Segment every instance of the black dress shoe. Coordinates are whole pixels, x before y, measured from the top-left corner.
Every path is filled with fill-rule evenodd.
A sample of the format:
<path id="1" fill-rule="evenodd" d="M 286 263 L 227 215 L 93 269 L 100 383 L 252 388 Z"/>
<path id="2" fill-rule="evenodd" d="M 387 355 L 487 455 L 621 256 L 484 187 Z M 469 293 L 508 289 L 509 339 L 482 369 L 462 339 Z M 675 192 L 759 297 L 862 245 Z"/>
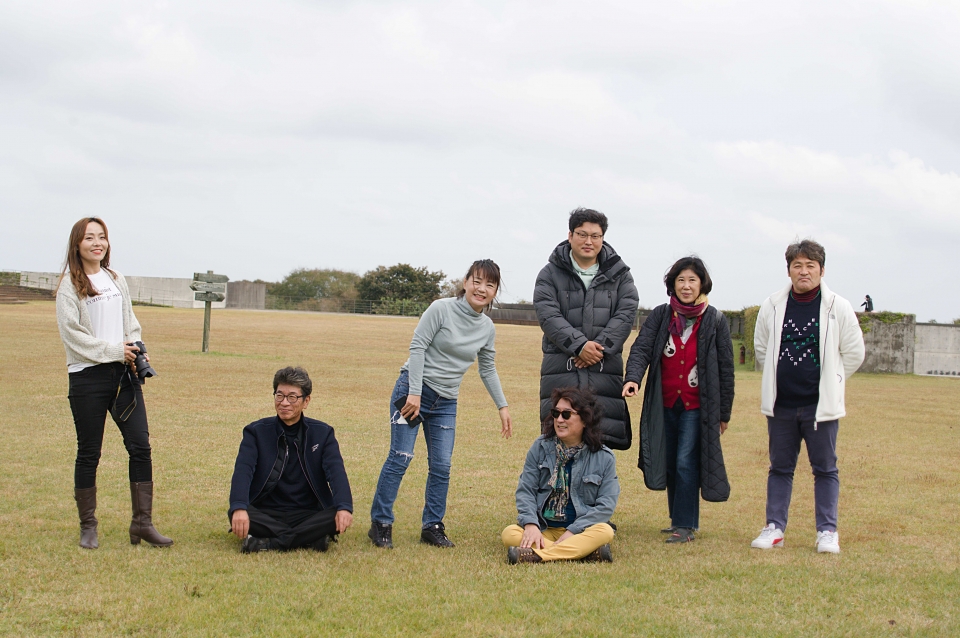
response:
<path id="1" fill-rule="evenodd" d="M 315 551 L 323 552 L 327 552 L 331 543 L 338 542 L 336 536 L 325 535 L 314 543 L 312 547 Z"/>
<path id="2" fill-rule="evenodd" d="M 246 554 L 249 553 L 256 553 L 266 551 L 275 551 L 276 547 L 271 542 L 272 539 L 266 538 L 260 538 L 249 535 L 244 540 L 241 547 L 241 552 Z"/>
<path id="3" fill-rule="evenodd" d="M 422 529 L 420 541 L 438 547 L 451 548 L 455 546 L 453 542 L 449 539 L 445 533 L 444 523 L 439 522 Z"/>
<path id="4" fill-rule="evenodd" d="M 372 522 L 368 535 L 375 546 L 382 548 L 393 549 L 392 538 L 392 525 Z"/>

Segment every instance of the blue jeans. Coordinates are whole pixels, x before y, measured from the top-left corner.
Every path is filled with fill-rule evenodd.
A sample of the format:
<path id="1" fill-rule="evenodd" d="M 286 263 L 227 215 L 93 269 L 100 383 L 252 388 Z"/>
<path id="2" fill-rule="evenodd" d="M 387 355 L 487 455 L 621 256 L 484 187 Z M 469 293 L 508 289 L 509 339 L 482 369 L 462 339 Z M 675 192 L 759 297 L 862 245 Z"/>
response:
<path id="1" fill-rule="evenodd" d="M 817 531 L 837 531 L 839 481 L 836 450 L 836 443 L 839 421 L 816 422 L 816 404 L 799 408 L 786 408 L 774 406 L 774 417 L 767 417 L 768 424 L 770 465 L 768 474 L 766 514 L 768 522 L 782 530 L 786 530 L 791 499 L 794 475 L 802 440 L 806 443 L 807 453 L 814 477 L 815 510 Z"/>
<path id="2" fill-rule="evenodd" d="M 700 449 L 700 409 L 687 410 L 672 408 L 664 408 L 664 427 L 666 442 L 666 468 L 668 507 L 672 526 L 680 528 L 699 529 Z"/>
<path id="3" fill-rule="evenodd" d="M 452 454 L 454 448 L 457 400 L 442 397 L 424 383 L 422 387 L 420 412 L 428 454 L 428 476 L 425 489 L 425 502 L 422 518 L 423 528 L 442 522 L 445 514 Z M 380 474 L 371 509 L 371 521 L 383 524 L 392 524 L 394 520 L 393 506 L 403 477 L 414 456 L 414 448 L 420 427 L 399 422 L 402 418 L 394 402 L 409 395 L 408 371 L 402 371 L 395 385 L 389 406 L 391 433 L 390 449 Z"/>

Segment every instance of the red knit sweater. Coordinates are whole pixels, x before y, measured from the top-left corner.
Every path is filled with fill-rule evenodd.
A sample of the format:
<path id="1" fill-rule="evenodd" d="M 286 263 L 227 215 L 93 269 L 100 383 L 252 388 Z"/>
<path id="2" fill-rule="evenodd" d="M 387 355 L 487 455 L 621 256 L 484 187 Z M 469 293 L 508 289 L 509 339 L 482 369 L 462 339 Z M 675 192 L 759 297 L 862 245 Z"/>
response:
<path id="1" fill-rule="evenodd" d="M 701 317 L 698 317 L 693 326 L 691 334 L 686 343 L 682 343 L 681 339 L 671 334 L 668 338 L 667 343 L 661 357 L 661 367 L 662 389 L 664 406 L 668 408 L 673 407 L 678 398 L 682 399 L 685 411 L 700 408 L 699 395 L 699 384 L 697 368 L 697 338 Z"/>

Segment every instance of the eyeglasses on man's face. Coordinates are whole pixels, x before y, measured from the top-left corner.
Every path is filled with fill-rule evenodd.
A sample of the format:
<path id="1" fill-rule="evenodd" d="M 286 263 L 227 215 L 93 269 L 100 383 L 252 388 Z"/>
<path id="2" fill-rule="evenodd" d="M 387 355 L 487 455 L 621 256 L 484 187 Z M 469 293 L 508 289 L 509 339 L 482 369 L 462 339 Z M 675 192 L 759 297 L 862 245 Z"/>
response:
<path id="1" fill-rule="evenodd" d="M 589 239 L 595 242 L 600 241 L 604 238 L 602 233 L 587 233 L 583 231 L 578 230 L 574 231 L 574 235 L 578 237 L 581 241 L 585 241 Z"/>
<path id="2" fill-rule="evenodd" d="M 578 413 L 577 411 L 569 409 L 560 410 L 555 408 L 550 410 L 550 415 L 555 419 L 562 417 L 563 421 L 569 420 L 571 416 Z"/>
<path id="3" fill-rule="evenodd" d="M 277 392 L 273 395 L 276 403 L 281 404 L 285 402 L 291 405 L 296 404 L 299 400 L 303 398 L 303 395 L 289 394 L 289 395 Z"/>

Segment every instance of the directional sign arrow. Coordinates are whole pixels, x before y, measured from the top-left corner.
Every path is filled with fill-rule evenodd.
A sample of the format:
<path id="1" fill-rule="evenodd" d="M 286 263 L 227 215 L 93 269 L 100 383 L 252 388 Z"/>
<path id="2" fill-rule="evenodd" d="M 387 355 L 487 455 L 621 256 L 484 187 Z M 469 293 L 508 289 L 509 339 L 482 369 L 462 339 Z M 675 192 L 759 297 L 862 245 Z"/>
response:
<path id="1" fill-rule="evenodd" d="M 228 276 L 210 273 L 194 273 L 193 281 L 196 281 L 214 283 L 225 283 L 229 281 L 229 277 Z"/>
<path id="2" fill-rule="evenodd" d="M 224 301 L 225 295 L 221 293 L 213 292 L 195 292 L 195 301 L 213 302 L 217 302 Z"/>
<path id="3" fill-rule="evenodd" d="M 195 281 L 190 284 L 190 288 L 195 291 L 199 292 L 222 293 L 226 293 L 226 284 L 222 283 L 210 283 L 199 281 Z"/>

